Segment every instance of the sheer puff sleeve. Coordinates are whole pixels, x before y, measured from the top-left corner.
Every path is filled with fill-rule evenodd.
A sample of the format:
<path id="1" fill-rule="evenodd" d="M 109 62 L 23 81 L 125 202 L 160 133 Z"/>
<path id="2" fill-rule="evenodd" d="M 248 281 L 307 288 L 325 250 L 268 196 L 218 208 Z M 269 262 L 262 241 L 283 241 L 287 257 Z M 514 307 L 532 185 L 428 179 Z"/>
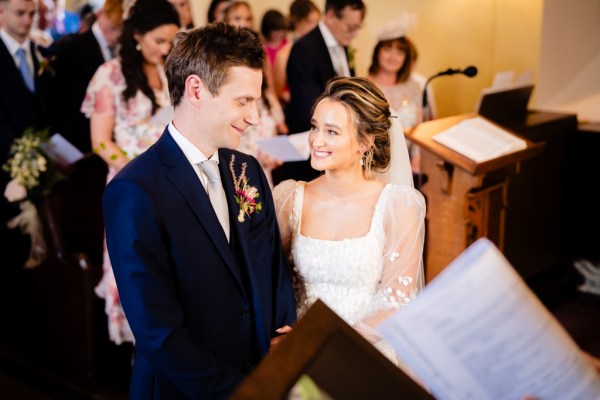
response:
<path id="1" fill-rule="evenodd" d="M 424 198 L 418 191 L 408 185 L 393 185 L 390 189 L 390 194 L 384 206 L 384 245 L 383 270 L 377 291 L 364 317 L 355 324 L 355 328 L 373 343 L 379 342 L 379 336 L 375 330 L 376 326 L 398 309 L 413 300 L 424 285 L 423 262 L 423 250 L 425 233 L 424 224 L 426 207 Z"/>
<path id="2" fill-rule="evenodd" d="M 294 203 L 294 196 L 297 186 L 297 182 L 293 180 L 286 180 L 277 185 L 273 190 L 273 195 L 277 219 L 281 236 L 284 255 L 289 264 L 292 235 L 292 218 Z"/>

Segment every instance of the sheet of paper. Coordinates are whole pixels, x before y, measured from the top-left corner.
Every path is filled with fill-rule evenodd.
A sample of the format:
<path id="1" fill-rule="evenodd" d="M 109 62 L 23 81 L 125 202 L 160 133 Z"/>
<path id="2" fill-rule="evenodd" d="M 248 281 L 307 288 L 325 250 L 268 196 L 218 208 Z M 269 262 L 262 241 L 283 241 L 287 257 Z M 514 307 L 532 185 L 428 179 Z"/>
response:
<path id="1" fill-rule="evenodd" d="M 433 140 L 479 163 L 493 159 L 501 156 L 507 154 L 527 148 L 526 142 L 481 117 L 476 117 L 461 121 L 461 122 L 433 136 Z"/>
<path id="2" fill-rule="evenodd" d="M 310 154 L 310 151 L 308 143 L 308 137 L 309 131 L 295 134 L 274 136 L 274 137 L 256 141 L 261 150 L 276 158 L 277 158 L 285 162 L 302 161 L 307 160 Z"/>
<path id="3" fill-rule="evenodd" d="M 50 137 L 49 141 L 43 144 L 42 145 L 43 150 L 47 153 L 50 158 L 60 165 L 67 166 L 77 161 L 83 157 L 83 153 L 79 150 L 61 135 L 56 133 Z"/>
<path id="4" fill-rule="evenodd" d="M 512 85 L 515 72 L 511 70 L 506 71 L 502 71 L 496 72 L 492 83 L 491 88 L 498 89 L 504 89 L 509 87 Z"/>
<path id="5" fill-rule="evenodd" d="M 382 323 L 377 330 L 395 348 L 398 355 L 429 388 L 437 399 L 520 399 L 527 395 L 540 399 L 598 399 L 600 394 L 600 380 L 595 370 L 582 356 L 576 345 L 564 330 L 533 294 L 497 248 L 488 239 L 480 239 L 463 253 L 427 286 L 417 299 Z"/>

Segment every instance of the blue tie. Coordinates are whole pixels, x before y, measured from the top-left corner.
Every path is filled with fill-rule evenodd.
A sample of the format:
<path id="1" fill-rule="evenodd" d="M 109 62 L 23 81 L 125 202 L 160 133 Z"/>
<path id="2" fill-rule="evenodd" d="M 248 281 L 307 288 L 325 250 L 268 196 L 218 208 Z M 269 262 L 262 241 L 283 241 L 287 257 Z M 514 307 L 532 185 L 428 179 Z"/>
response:
<path id="1" fill-rule="evenodd" d="M 23 48 L 19 48 L 16 53 L 17 57 L 19 61 L 19 69 L 24 81 L 30 92 L 34 92 L 35 88 L 33 75 L 28 63 L 27 62 L 25 50 Z"/>

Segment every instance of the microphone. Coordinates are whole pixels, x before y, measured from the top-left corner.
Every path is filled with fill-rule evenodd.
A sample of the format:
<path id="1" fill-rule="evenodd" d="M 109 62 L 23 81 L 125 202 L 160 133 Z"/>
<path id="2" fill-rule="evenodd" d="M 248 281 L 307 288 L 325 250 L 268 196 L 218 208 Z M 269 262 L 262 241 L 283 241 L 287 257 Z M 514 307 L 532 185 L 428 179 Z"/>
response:
<path id="1" fill-rule="evenodd" d="M 464 69 L 465 70 L 455 69 L 449 68 L 445 71 L 440 72 L 436 74 L 429 79 L 430 80 L 436 77 L 441 76 L 451 75 L 458 74 L 463 74 L 468 77 L 473 77 L 477 75 L 478 71 L 476 67 L 474 66 L 469 66 Z"/>
<path id="2" fill-rule="evenodd" d="M 424 86 L 422 97 L 422 107 L 424 111 L 427 109 L 428 102 L 427 95 L 427 86 L 431 80 L 441 76 L 449 76 L 457 74 L 462 74 L 470 78 L 476 76 L 478 72 L 477 67 L 471 65 L 462 70 L 460 69 L 455 69 L 449 68 L 446 70 L 438 73 L 430 77 L 426 82 Z"/>

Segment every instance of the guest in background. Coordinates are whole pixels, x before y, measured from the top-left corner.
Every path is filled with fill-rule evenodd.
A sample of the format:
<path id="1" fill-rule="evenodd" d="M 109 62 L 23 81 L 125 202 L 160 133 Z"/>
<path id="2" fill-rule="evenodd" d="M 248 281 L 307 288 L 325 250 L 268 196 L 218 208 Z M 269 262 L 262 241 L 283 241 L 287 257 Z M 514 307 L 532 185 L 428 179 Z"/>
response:
<path id="1" fill-rule="evenodd" d="M 396 111 L 404 128 L 410 128 L 423 121 L 422 102 L 422 97 L 426 79 L 414 71 L 417 58 L 417 51 L 412 41 L 406 36 L 406 32 L 415 24 L 415 17 L 411 14 L 405 14 L 400 18 L 393 21 L 384 27 L 378 34 L 378 41 L 373 52 L 371 65 L 369 69 L 369 78 L 379 86 L 392 106 Z M 421 174 L 421 159 L 419 147 L 408 141 L 412 170 L 414 174 Z M 428 87 L 428 99 L 433 116 L 435 107 L 434 95 Z"/>
<path id="2" fill-rule="evenodd" d="M 225 10 L 231 2 L 231 0 L 212 0 L 209 6 L 207 13 L 207 23 L 218 22 L 224 21 L 225 16 L 224 13 Z"/>
<path id="3" fill-rule="evenodd" d="M 92 152 L 90 136 L 90 121 L 80 109 L 85 96 L 87 87 L 98 68 L 104 63 L 114 58 L 121 33 L 123 24 L 123 15 L 122 0 L 106 0 L 102 8 L 97 14 L 97 20 L 87 32 L 75 36 L 58 48 L 56 58 L 52 64 L 55 72 L 55 100 L 52 115 L 52 131 L 58 132 L 84 153 Z"/>
<path id="4" fill-rule="evenodd" d="M 179 30 L 179 15 L 167 0 L 137 0 L 124 23 L 121 39 L 119 57 L 107 62 L 100 67 L 90 82 L 81 110 L 91 121 L 91 140 L 94 150 L 102 157 L 109 167 L 108 181 L 133 158 L 145 151 L 160 137 L 170 117 L 160 118 L 162 108 L 170 108 L 168 86 L 164 70 L 164 60 L 171 49 L 176 35 Z M 97 294 L 106 300 L 106 310 L 109 320 L 109 332 L 111 340 L 117 343 L 134 340 L 121 306 L 108 253 L 105 251 L 103 270 L 103 278 L 96 288 Z"/>
<path id="5" fill-rule="evenodd" d="M 286 21 L 284 15 L 278 10 L 271 9 L 264 14 L 261 23 L 261 31 L 265 52 L 267 57 L 267 61 L 272 69 L 277 54 L 281 48 L 285 46 L 288 42 L 286 37 L 287 29 Z"/>
<path id="6" fill-rule="evenodd" d="M 40 0 L 40 14 L 44 9 L 45 13 L 44 19 L 46 23 L 45 32 L 51 37 L 54 42 L 65 36 L 79 31 L 81 22 L 78 14 L 67 9 L 66 6 L 66 0 Z"/>
<path id="7" fill-rule="evenodd" d="M 36 4 L 34 0 L 0 0 L 0 75 L 2 79 L 0 94 L 0 166 L 7 162 L 11 146 L 15 138 L 20 138 L 28 127 L 37 130 L 48 128 L 48 105 L 51 76 L 50 71 L 42 66 L 43 60 L 38 51 L 38 47 L 29 38 L 36 11 Z M 8 202 L 4 196 L 0 196 L 0 241 L 3 270 L 7 270 L 11 267 L 21 268 L 26 258 L 28 246 L 26 238 L 17 230 L 9 230 L 6 223 L 20 212 L 17 204 Z M 7 172 L 0 168 L 0 187 L 3 193 L 10 178 Z"/>
<path id="8" fill-rule="evenodd" d="M 245 1 L 232 1 L 227 7 L 224 11 L 224 22 L 237 27 L 253 30 L 253 20 L 254 20 L 250 4 Z"/>
<path id="9" fill-rule="evenodd" d="M 366 11 L 366 7 L 362 0 L 326 0 L 324 17 L 317 27 L 298 40 L 292 47 L 287 66 L 287 80 L 291 95 L 289 111 L 286 115 L 286 121 L 291 134 L 308 131 L 310 127 L 311 109 L 315 100 L 323 91 L 328 80 L 336 76 L 354 76 L 354 70 L 348 54 L 349 46 L 361 28 Z M 285 163 L 276 173 L 275 181 L 288 178 L 310 181 L 317 176 L 318 172 L 312 169 L 308 160 L 290 163 Z"/>
<path id="10" fill-rule="evenodd" d="M 292 46 L 297 40 L 316 27 L 321 17 L 321 14 L 317 6 L 310 0 L 296 0 L 291 3 L 289 10 L 289 28 L 291 32 L 290 38 L 287 43 L 277 52 L 273 66 L 273 85 L 276 96 L 284 106 L 289 103 L 290 99 L 286 70 L 289 56 Z"/>
<path id="11" fill-rule="evenodd" d="M 192 14 L 190 5 L 189 0 L 168 0 L 173 6 L 178 13 L 180 17 L 180 25 L 182 30 L 193 29 L 194 25 L 192 18 Z"/>

